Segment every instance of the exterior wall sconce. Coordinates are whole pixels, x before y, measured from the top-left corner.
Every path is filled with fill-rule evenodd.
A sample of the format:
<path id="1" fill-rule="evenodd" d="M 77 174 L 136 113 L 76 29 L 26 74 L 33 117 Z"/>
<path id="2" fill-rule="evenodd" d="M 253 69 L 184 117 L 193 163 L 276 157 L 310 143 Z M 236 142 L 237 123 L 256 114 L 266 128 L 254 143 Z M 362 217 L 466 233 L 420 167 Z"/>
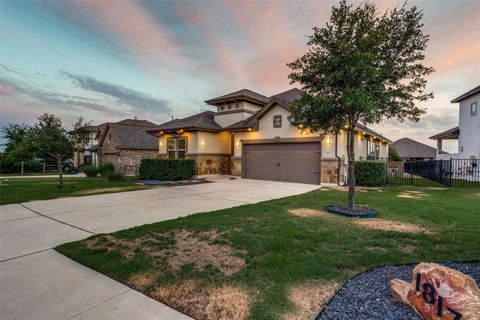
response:
<path id="1" fill-rule="evenodd" d="M 329 145 L 332 143 L 331 137 L 327 137 L 326 140 L 326 144 Z"/>
<path id="2" fill-rule="evenodd" d="M 344 125 L 345 130 L 346 129 L 350 128 L 349 127 L 348 124 Z"/>
<path id="3" fill-rule="evenodd" d="M 204 139 L 201 139 L 200 142 L 200 146 L 203 147 L 205 146 L 205 142 Z"/>
<path id="4" fill-rule="evenodd" d="M 236 141 L 236 146 L 239 147 L 240 145 L 240 141 L 238 138 Z"/>
<path id="5" fill-rule="evenodd" d="M 249 126 L 248 131 L 252 131 L 252 128 L 250 127 Z"/>
<path id="6" fill-rule="evenodd" d="M 160 147 L 163 146 L 163 143 L 160 139 L 159 145 Z"/>
<path id="7" fill-rule="evenodd" d="M 299 124 L 298 128 L 299 127 L 301 130 L 303 128 L 303 124 Z"/>

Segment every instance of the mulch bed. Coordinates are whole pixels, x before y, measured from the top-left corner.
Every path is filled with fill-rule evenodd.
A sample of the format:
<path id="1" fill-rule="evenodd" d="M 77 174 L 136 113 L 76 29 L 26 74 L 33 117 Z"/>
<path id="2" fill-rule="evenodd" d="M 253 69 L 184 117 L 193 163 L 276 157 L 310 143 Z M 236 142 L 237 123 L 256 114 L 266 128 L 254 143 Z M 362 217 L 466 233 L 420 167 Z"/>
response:
<path id="1" fill-rule="evenodd" d="M 395 300 L 389 286 L 389 281 L 394 278 L 401 279 L 411 283 L 413 268 L 418 264 L 409 264 L 411 265 L 391 266 L 381 267 L 365 272 L 347 281 L 316 318 L 316 320 L 330 320 L 345 319 L 368 320 L 380 319 L 383 320 L 421 320 L 422 318 L 414 312 L 412 308 Z M 480 262 L 471 262 L 467 263 L 440 263 L 443 265 L 457 270 L 473 277 L 477 283 L 480 283 Z"/>
<path id="2" fill-rule="evenodd" d="M 328 212 L 348 217 L 365 218 L 372 218 L 377 216 L 377 212 L 371 208 L 358 206 L 353 209 L 355 210 L 351 210 L 347 207 L 349 206 L 341 205 L 331 205 L 326 208 Z"/>
<path id="3" fill-rule="evenodd" d="M 202 178 L 202 179 L 181 180 L 177 181 L 173 181 L 155 180 L 137 180 L 134 182 L 139 183 L 146 185 L 164 186 L 168 187 L 169 186 L 190 185 L 206 183 L 212 182 L 207 180 Z"/>

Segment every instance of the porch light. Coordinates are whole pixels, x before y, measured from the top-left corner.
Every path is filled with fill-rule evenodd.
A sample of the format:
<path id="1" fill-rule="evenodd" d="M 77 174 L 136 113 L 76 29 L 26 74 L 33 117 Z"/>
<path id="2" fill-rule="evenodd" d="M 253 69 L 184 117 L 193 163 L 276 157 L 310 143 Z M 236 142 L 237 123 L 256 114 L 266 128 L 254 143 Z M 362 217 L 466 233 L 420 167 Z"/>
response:
<path id="1" fill-rule="evenodd" d="M 205 146 L 205 142 L 204 139 L 201 139 L 200 142 L 200 146 L 203 147 Z"/>
<path id="2" fill-rule="evenodd" d="M 249 126 L 248 131 L 252 131 L 252 128 L 250 127 Z"/>
<path id="3" fill-rule="evenodd" d="M 160 139 L 159 145 L 160 147 L 163 146 L 163 143 Z"/>
<path id="4" fill-rule="evenodd" d="M 159 134 L 162 135 L 165 133 L 162 131 L 160 131 Z"/>
<path id="5" fill-rule="evenodd" d="M 178 132 L 179 133 L 183 133 L 184 130 L 183 129 L 179 129 Z"/>
<path id="6" fill-rule="evenodd" d="M 329 145 L 332 143 L 331 138 L 332 137 L 327 137 L 326 140 L 326 144 Z"/>
<path id="7" fill-rule="evenodd" d="M 240 141 L 238 138 L 236 141 L 236 146 L 239 147 L 240 145 Z"/>
<path id="8" fill-rule="evenodd" d="M 298 128 L 299 127 L 301 130 L 303 128 L 303 124 L 299 124 Z"/>
<path id="9" fill-rule="evenodd" d="M 344 125 L 345 130 L 346 129 L 350 128 L 349 127 L 348 124 Z"/>

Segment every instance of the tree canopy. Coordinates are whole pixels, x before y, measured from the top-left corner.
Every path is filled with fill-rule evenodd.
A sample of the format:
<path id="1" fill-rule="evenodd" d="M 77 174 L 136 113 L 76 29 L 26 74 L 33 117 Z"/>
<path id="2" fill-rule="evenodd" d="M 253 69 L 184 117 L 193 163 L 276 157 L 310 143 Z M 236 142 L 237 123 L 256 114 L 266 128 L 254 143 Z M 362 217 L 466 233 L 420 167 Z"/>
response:
<path id="1" fill-rule="evenodd" d="M 355 159 L 353 143 L 356 123 L 361 122 L 368 124 L 377 123 L 386 118 L 395 118 L 401 121 L 409 120 L 416 121 L 426 112 L 415 103 L 432 98 L 433 94 L 426 91 L 426 76 L 435 70 L 431 67 L 423 65 L 424 53 L 429 38 L 422 30 L 422 12 L 415 7 L 408 8 L 407 3 L 384 13 L 379 14 L 374 4 L 367 2 L 355 8 L 344 0 L 336 7 L 333 7 L 329 21 L 323 28 L 313 27 L 313 33 L 307 40 L 307 53 L 288 64 L 292 71 L 289 76 L 291 83 L 300 83 L 305 94 L 291 106 L 291 121 L 304 124 L 303 128 L 312 132 L 326 132 L 339 133 L 343 128 L 348 134 L 347 144 L 349 167 L 348 177 L 349 185 L 349 207 L 353 210 L 355 178 L 353 167 Z"/>

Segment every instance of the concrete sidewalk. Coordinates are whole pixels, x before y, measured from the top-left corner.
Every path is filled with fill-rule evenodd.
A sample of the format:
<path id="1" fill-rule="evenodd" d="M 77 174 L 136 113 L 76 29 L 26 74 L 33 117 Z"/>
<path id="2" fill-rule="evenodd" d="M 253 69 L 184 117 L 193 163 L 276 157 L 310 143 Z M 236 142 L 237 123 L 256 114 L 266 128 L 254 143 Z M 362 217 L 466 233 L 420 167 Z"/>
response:
<path id="1" fill-rule="evenodd" d="M 190 318 L 101 274 L 75 262 L 51 249 L 60 244 L 85 238 L 97 233 L 111 232 L 148 223 L 171 219 L 195 213 L 204 212 L 294 195 L 314 190 L 320 186 L 290 183 L 238 179 L 234 180 L 218 180 L 214 183 L 118 193 L 32 202 L 0 206 L 0 316 L 1 320 L 36 319 L 62 320 L 73 319 L 186 319 Z"/>

